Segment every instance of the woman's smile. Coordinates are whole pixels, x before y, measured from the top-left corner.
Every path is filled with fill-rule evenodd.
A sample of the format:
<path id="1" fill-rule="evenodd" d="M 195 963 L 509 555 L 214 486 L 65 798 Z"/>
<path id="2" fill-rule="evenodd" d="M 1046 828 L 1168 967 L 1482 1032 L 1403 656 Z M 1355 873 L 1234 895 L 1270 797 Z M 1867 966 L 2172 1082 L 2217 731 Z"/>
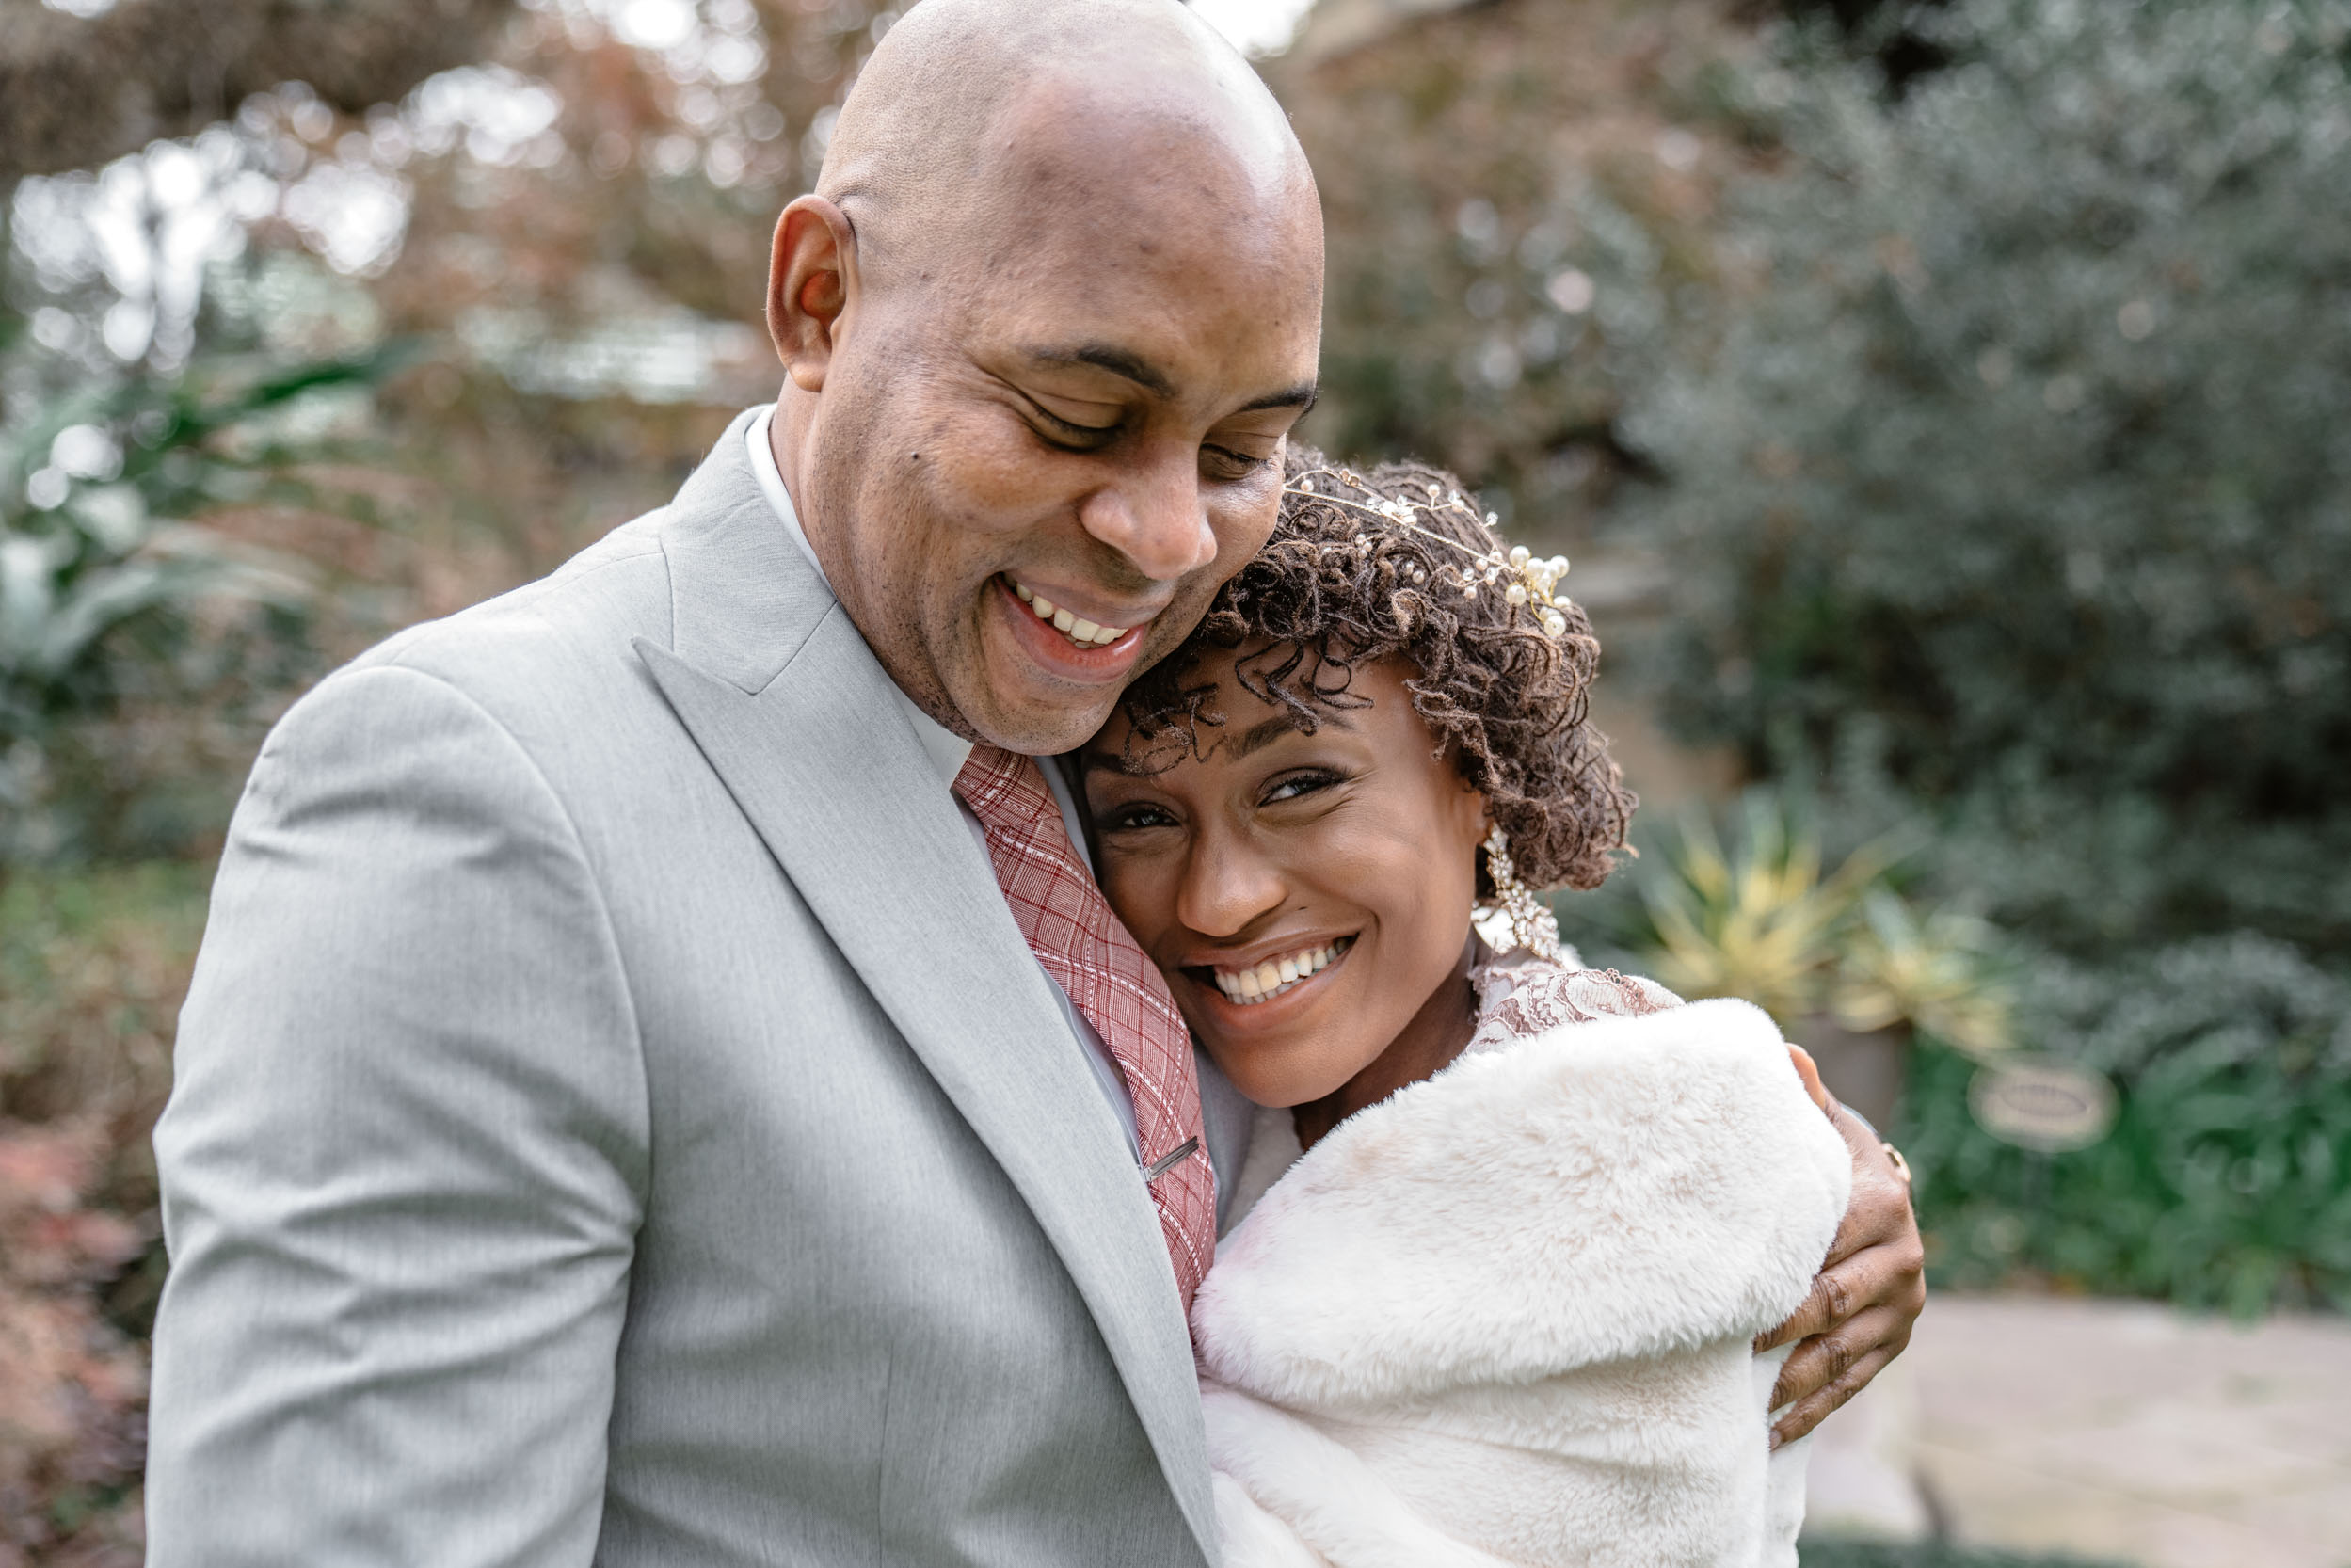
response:
<path id="1" fill-rule="evenodd" d="M 1290 947 L 1251 963 L 1236 956 L 1185 968 L 1188 978 L 1210 981 L 1224 1001 L 1235 1007 L 1255 1007 L 1275 1000 L 1323 988 L 1314 984 L 1351 950 L 1356 938 L 1351 935 Z"/>

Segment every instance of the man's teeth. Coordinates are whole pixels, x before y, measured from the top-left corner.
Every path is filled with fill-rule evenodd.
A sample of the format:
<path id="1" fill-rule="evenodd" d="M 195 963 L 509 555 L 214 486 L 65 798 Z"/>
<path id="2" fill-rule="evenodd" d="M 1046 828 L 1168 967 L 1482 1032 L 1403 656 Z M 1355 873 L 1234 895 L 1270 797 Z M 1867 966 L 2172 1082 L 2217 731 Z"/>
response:
<path id="1" fill-rule="evenodd" d="M 1126 634 L 1128 628 L 1101 626 L 1090 620 L 1076 616 L 1068 609 L 1055 606 L 1050 600 L 1016 581 L 1014 585 L 1019 598 L 1030 606 L 1039 619 L 1053 626 L 1076 644 L 1088 647 L 1106 646 Z"/>
<path id="2" fill-rule="evenodd" d="M 1307 949 L 1263 961 L 1253 968 L 1238 970 L 1217 968 L 1213 971 L 1217 985 L 1229 1000 L 1243 1006 L 1271 999 L 1328 966 L 1351 945 L 1351 936 L 1317 948 Z"/>

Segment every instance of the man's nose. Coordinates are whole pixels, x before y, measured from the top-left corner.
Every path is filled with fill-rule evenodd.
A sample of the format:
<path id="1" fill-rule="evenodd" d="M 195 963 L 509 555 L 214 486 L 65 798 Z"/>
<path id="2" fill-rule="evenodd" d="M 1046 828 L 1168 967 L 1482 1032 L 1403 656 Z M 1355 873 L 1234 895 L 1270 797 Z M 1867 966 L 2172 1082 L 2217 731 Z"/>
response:
<path id="1" fill-rule="evenodd" d="M 1180 461 L 1172 455 L 1124 473 L 1088 497 L 1080 507 L 1080 524 L 1089 535 L 1122 553 L 1142 574 L 1156 582 L 1175 581 L 1211 563 L 1217 552 L 1217 542 L 1203 505 L 1195 456 L 1187 453 Z"/>
<path id="2" fill-rule="evenodd" d="M 1204 936 L 1220 939 L 1236 936 L 1263 916 L 1279 907 L 1287 899 L 1287 884 L 1276 867 L 1236 836 L 1213 830 L 1194 837 L 1177 892 L 1176 916 L 1185 927 Z"/>

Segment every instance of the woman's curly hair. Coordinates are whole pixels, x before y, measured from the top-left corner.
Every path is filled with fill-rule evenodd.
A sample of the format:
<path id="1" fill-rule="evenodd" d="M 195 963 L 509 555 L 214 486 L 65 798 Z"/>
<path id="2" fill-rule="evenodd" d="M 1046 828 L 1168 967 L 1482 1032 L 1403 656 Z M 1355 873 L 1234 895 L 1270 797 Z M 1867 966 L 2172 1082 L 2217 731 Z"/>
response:
<path id="1" fill-rule="evenodd" d="M 1320 494 L 1301 493 L 1301 482 L 1330 468 L 1319 451 L 1292 445 L 1278 523 L 1266 547 L 1222 589 L 1194 635 L 1128 688 L 1122 704 L 1131 725 L 1123 764 L 1138 773 L 1157 772 L 1203 748 L 1199 729 L 1225 722 L 1211 707 L 1215 685 L 1188 682 L 1207 653 L 1269 644 L 1236 664 L 1237 680 L 1268 704 L 1287 708 L 1307 733 L 1319 727 L 1319 712 L 1369 705 L 1350 688 L 1356 666 L 1396 657 L 1418 672 L 1405 680 L 1415 710 L 1506 831 L 1519 876 L 1532 888 L 1595 888 L 1607 876 L 1636 805 L 1588 712 L 1588 696 L 1601 648 L 1582 609 L 1561 600 L 1564 632 L 1548 635 L 1529 607 L 1510 604 L 1498 585 L 1463 596 L 1463 571 L 1497 543 L 1469 507 L 1446 504 L 1463 488 L 1451 474 L 1421 464 L 1387 464 L 1347 486 L 1323 477 L 1317 485 L 1365 505 L 1402 500 L 1416 506 L 1415 525 L 1464 547 L 1462 551 Z M 1492 892 L 1480 856 L 1479 892 Z"/>

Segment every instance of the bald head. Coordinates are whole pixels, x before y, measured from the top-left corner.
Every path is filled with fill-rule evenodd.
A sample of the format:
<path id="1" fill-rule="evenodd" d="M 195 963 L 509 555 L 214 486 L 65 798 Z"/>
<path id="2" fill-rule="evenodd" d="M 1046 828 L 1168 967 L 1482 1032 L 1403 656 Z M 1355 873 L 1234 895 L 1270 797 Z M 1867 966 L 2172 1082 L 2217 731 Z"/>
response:
<path id="1" fill-rule="evenodd" d="M 1176 0 L 924 0 L 885 37 L 838 120 L 817 190 L 788 206 L 777 225 L 767 314 L 788 377 L 771 430 L 776 459 L 826 578 L 865 641 L 902 690 L 949 728 L 1032 755 L 1071 749 L 1096 730 L 1129 678 L 1178 645 L 1273 527 L 1287 433 L 1313 399 L 1320 312 L 1321 230 L 1314 184 L 1285 117 L 1244 61 Z"/>
<path id="2" fill-rule="evenodd" d="M 1017 258 L 1000 237 L 1028 226 L 1048 206 L 1064 216 L 1080 208 L 1096 228 L 1114 227 L 1137 188 L 1180 173 L 1194 221 L 1229 226 L 1239 239 L 1260 228 L 1296 233 L 1303 222 L 1319 225 L 1311 174 L 1282 108 L 1233 47 L 1178 0 L 923 0 L 890 30 L 860 73 L 834 128 L 816 190 L 841 207 L 856 229 L 869 288 L 904 264 L 926 274 L 960 260 L 989 268 Z"/>

